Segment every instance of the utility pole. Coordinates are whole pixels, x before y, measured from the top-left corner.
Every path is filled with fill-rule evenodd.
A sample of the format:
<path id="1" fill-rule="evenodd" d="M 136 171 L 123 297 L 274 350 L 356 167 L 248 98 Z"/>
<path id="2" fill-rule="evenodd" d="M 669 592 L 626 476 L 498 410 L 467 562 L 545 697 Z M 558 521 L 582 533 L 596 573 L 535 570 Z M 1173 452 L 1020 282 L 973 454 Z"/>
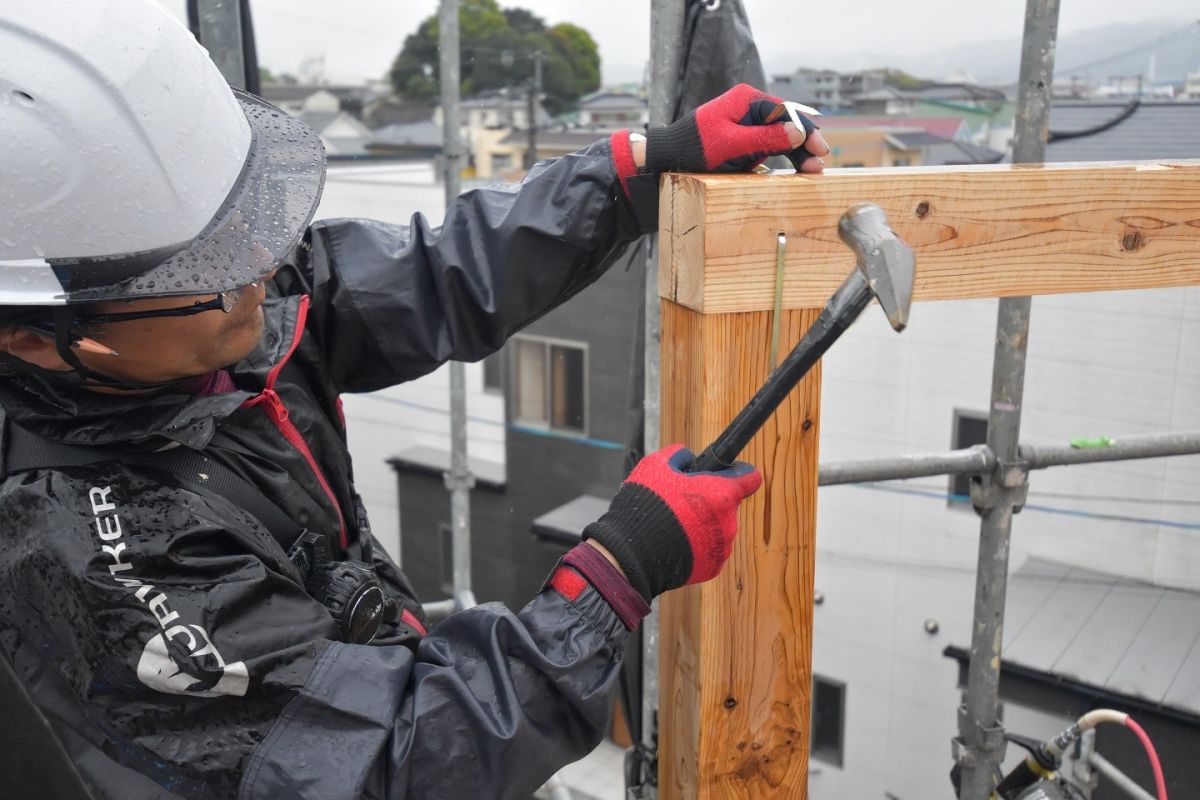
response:
<path id="1" fill-rule="evenodd" d="M 451 521 L 453 564 L 454 610 L 459 610 L 475 605 L 471 579 L 470 490 L 474 484 L 467 458 L 465 375 L 463 363 L 455 361 L 449 364 L 450 388 L 451 467 L 444 477 L 446 486 L 451 495 Z M 459 25 L 459 0 L 441 0 L 439 12 L 440 76 L 441 101 L 443 113 L 443 173 L 447 214 L 460 191 L 460 175 L 463 149 L 461 141 Z"/>
<path id="2" fill-rule="evenodd" d="M 533 52 L 534 64 L 534 72 L 532 80 L 529 86 L 528 99 L 528 143 L 524 165 L 526 170 L 530 169 L 538 161 L 537 152 L 538 109 L 542 90 L 542 65 L 543 53 L 539 50 Z"/>

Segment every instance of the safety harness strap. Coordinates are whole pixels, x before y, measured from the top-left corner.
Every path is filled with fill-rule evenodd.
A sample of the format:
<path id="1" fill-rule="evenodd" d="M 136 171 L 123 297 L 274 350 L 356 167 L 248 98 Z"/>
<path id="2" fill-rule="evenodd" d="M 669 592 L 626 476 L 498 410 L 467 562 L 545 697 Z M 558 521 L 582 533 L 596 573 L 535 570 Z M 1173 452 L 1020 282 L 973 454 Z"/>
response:
<path id="1" fill-rule="evenodd" d="M 215 494 L 225 498 L 252 515 L 267 529 L 285 551 L 289 552 L 303 530 L 277 505 L 266 497 L 248 481 L 229 468 L 198 451 L 181 446 L 154 452 L 121 451 L 100 447 L 65 444 L 43 438 L 8 420 L 3 443 L 3 476 L 30 469 L 78 466 L 114 461 L 157 468 L 171 474 L 182 487 L 202 494 Z"/>

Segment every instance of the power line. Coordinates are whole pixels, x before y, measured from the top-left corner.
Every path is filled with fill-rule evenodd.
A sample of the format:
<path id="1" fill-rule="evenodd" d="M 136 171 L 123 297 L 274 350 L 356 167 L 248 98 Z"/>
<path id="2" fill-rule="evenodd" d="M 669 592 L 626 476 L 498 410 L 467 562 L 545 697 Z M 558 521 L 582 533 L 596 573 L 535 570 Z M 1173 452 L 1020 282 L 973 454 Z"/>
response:
<path id="1" fill-rule="evenodd" d="M 1033 512 L 1075 517 L 1103 521 L 1122 522 L 1132 524 L 1157 526 L 1189 530 L 1200 530 L 1200 524 L 1173 520 L 1148 518 L 1087 511 L 1076 509 L 1069 509 L 1037 504 L 1027 504 L 1022 508 L 1026 512 Z M 949 501 L 969 502 L 970 497 L 951 493 L 893 487 L 878 483 L 858 483 L 849 485 L 864 489 L 913 496 Z"/>
<path id="2" fill-rule="evenodd" d="M 1120 496 L 1046 491 L 1037 491 L 1030 489 L 1029 496 L 1045 497 L 1049 498 L 1094 501 L 1108 503 L 1125 503 L 1149 505 L 1172 505 L 1200 507 L 1200 500 L 1166 498 L 1162 499 L 1143 497 Z M 916 483 L 905 483 L 909 487 L 935 491 L 942 490 L 940 486 Z M 963 495 L 952 495 L 957 498 Z"/>
<path id="3" fill-rule="evenodd" d="M 1067 74 L 1079 72 L 1146 52 L 1150 52 L 1175 39 L 1200 33 L 1200 19 L 1193 23 L 1160 36 L 1156 39 L 1121 52 L 1100 58 L 1090 62 L 1068 68 L 1056 68 L 1055 73 L 1060 74 Z"/>

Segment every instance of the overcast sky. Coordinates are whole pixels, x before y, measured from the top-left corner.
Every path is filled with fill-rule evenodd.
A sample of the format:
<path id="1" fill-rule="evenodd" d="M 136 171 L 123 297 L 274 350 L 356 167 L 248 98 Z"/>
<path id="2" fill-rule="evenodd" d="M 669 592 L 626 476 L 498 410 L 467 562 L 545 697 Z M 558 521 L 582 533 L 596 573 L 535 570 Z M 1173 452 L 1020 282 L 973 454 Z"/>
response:
<path id="1" fill-rule="evenodd" d="M 939 49 L 962 43 L 1021 37 L 1026 0 L 924 0 L 916 4 L 889 0 L 842 0 L 808 3 L 791 0 L 744 0 L 767 72 L 787 72 L 799 66 L 815 66 L 854 53 L 904 54 Z M 324 55 L 325 73 L 332 80 L 383 76 L 406 36 L 427 16 L 436 13 L 436 0 L 251 0 L 261 63 L 276 72 L 296 72 L 304 58 Z M 551 24 L 567 20 L 588 30 L 599 45 L 606 83 L 637 80 L 649 54 L 649 0 L 500 0 L 501 6 L 519 6 L 532 10 Z M 1200 16 L 1198 0 L 1062 0 L 1059 35 L 1091 27 L 1163 18 L 1195 19 Z M 174 9 L 182 9 L 185 0 L 163 0 Z"/>

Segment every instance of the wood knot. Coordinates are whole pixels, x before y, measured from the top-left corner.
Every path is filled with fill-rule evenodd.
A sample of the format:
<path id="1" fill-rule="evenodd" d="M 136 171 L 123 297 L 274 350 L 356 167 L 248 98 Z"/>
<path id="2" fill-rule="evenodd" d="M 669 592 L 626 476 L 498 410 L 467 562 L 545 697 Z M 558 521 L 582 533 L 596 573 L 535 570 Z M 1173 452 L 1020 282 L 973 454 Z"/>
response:
<path id="1" fill-rule="evenodd" d="M 1141 249 L 1145 246 L 1145 241 L 1144 237 L 1140 231 L 1135 230 L 1125 234 L 1122 240 L 1122 248 L 1127 252 L 1134 252 Z"/>
<path id="2" fill-rule="evenodd" d="M 917 205 L 915 213 L 918 218 L 923 219 L 930 213 L 930 203 L 927 201 L 922 201 Z"/>
<path id="3" fill-rule="evenodd" d="M 727 697 L 724 702 L 724 707 L 731 710 L 737 706 L 737 702 L 735 698 L 731 697 Z"/>
<path id="4" fill-rule="evenodd" d="M 802 431 L 809 431 L 813 426 L 811 419 L 805 419 L 801 426 Z"/>

